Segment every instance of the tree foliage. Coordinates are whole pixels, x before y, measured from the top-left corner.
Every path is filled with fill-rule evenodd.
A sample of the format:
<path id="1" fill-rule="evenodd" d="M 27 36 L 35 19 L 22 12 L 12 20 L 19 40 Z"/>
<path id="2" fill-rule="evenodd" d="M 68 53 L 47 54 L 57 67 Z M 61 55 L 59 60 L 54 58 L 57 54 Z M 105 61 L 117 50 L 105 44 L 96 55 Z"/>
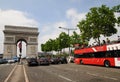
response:
<path id="1" fill-rule="evenodd" d="M 102 35 L 106 37 L 107 35 L 107 37 L 112 35 L 116 33 L 117 31 L 116 27 L 115 29 L 116 18 L 115 18 L 113 10 L 108 7 L 107 7 L 104 5 L 100 6 L 102 7 L 94 7 L 90 9 L 90 13 L 89 11 L 87 15 L 86 14 L 86 19 L 79 22 L 79 24 L 77 25 L 79 28 L 81 32 L 81 37 L 82 35 L 83 39 L 87 39 L 88 41 L 92 38 L 96 40 L 98 43 L 99 45 L 100 43 L 100 36 Z"/>
<path id="2" fill-rule="evenodd" d="M 116 5 L 118 6 L 115 6 L 111 9 L 115 12 L 116 12 L 120 13 L 120 5 Z"/>
<path id="3" fill-rule="evenodd" d="M 59 36 L 59 37 L 61 48 L 65 48 L 69 46 L 69 35 L 64 32 L 62 32 Z"/>
<path id="4" fill-rule="evenodd" d="M 49 51 L 54 51 L 52 50 L 56 51 L 60 51 L 64 48 L 68 47 L 70 43 L 69 42 L 69 38 L 68 34 L 67 34 L 64 32 L 62 32 L 59 36 L 58 38 L 54 39 L 55 40 L 49 39 L 45 44 L 41 44 L 42 49 L 41 50 L 46 52 Z"/>
<path id="5" fill-rule="evenodd" d="M 82 42 L 80 34 L 79 34 L 74 31 L 72 36 L 70 38 L 70 43 L 71 45 L 78 44 L 76 43 L 82 44 Z"/>

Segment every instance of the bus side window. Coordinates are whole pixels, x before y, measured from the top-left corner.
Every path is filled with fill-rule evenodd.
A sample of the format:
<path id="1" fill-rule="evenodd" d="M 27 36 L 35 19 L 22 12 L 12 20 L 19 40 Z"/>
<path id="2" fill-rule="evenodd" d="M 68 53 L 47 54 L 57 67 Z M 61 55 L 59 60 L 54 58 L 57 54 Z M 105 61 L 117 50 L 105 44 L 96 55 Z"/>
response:
<path id="1" fill-rule="evenodd" d="M 105 57 L 109 57 L 108 52 L 107 54 L 106 52 Z"/>
<path id="2" fill-rule="evenodd" d="M 83 53 L 83 58 L 89 58 L 91 56 L 87 53 L 85 53 L 84 55 Z"/>
<path id="3" fill-rule="evenodd" d="M 97 58 L 99 57 L 99 54 L 98 53 L 94 53 L 94 57 Z"/>
<path id="4" fill-rule="evenodd" d="M 93 56 L 91 57 L 95 57 L 95 53 L 91 55 Z"/>
<path id="5" fill-rule="evenodd" d="M 100 52 L 100 57 L 105 57 L 106 52 Z"/>
<path id="6" fill-rule="evenodd" d="M 111 53 L 112 52 L 108 51 L 105 53 L 105 57 L 111 57 Z"/>
<path id="7" fill-rule="evenodd" d="M 118 55 L 117 51 L 114 51 L 114 55 L 113 53 L 114 56 L 112 57 L 118 57 Z"/>
<path id="8" fill-rule="evenodd" d="M 115 51 L 109 51 L 109 57 L 117 57 L 117 52 Z"/>
<path id="9" fill-rule="evenodd" d="M 120 50 L 118 50 L 118 57 L 120 57 Z"/>
<path id="10" fill-rule="evenodd" d="M 104 57 L 105 56 L 105 52 L 98 52 L 94 54 L 94 57 L 99 58 Z"/>
<path id="11" fill-rule="evenodd" d="M 120 50 L 116 50 L 118 51 L 114 51 L 114 57 L 120 57 Z"/>

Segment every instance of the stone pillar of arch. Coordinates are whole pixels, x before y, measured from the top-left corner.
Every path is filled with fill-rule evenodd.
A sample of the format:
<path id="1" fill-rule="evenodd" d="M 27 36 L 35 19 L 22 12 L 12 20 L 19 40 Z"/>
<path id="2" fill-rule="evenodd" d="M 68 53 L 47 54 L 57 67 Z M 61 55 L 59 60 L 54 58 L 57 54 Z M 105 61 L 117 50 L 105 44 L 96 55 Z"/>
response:
<path id="1" fill-rule="evenodd" d="M 3 30 L 4 34 L 4 50 L 3 57 L 6 58 L 11 58 L 13 56 L 17 55 L 17 43 L 20 41 L 24 41 L 26 44 L 26 56 L 30 57 L 33 56 L 31 57 L 36 57 L 38 54 L 38 34 L 39 36 L 38 28 L 25 27 L 19 26 L 14 26 L 6 25 L 5 28 L 4 32 Z"/>

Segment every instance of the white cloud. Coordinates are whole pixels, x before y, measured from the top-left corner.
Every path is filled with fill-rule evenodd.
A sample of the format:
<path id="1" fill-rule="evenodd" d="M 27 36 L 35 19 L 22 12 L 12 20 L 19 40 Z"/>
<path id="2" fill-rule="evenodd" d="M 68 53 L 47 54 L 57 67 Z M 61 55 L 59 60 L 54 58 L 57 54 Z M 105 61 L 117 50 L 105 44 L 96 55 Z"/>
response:
<path id="1" fill-rule="evenodd" d="M 38 26 L 38 23 L 34 20 L 26 17 L 29 15 L 27 13 L 15 10 L 1 10 L 0 8 L 0 46 L 2 46 L 2 48 L 0 48 L 0 51 L 2 54 L 3 50 L 3 44 L 4 36 L 3 32 L 5 24 L 6 25 L 10 25 L 23 26 L 34 27 Z"/>
<path id="2" fill-rule="evenodd" d="M 71 20 L 72 27 L 73 25 L 75 28 L 78 23 L 80 21 L 86 18 L 85 14 L 86 16 L 86 13 L 78 13 L 76 9 L 70 8 L 72 9 L 70 9 L 66 12 L 67 18 Z"/>
<path id="3" fill-rule="evenodd" d="M 116 13 L 118 12 L 114 13 L 116 18 L 120 16 L 120 13 Z"/>
<path id="4" fill-rule="evenodd" d="M 38 23 L 34 20 L 32 19 L 27 18 L 27 13 L 21 12 L 22 11 L 12 10 L 0 10 L 0 16 L 1 22 L 0 20 L 0 25 L 11 25 L 24 26 L 37 26 Z M 2 28 L 3 28 L 3 27 L 2 26 Z"/>
<path id="5" fill-rule="evenodd" d="M 50 39 L 54 39 L 59 36 L 60 33 L 62 32 L 66 32 L 67 34 L 67 31 L 63 29 L 58 28 L 61 27 L 59 26 L 66 28 L 78 28 L 76 26 L 79 21 L 85 18 L 85 14 L 87 13 L 82 13 L 82 14 L 77 12 L 77 10 L 76 10 L 72 8 L 72 9 L 67 10 L 66 13 L 66 18 L 70 21 L 64 21 L 56 22 L 52 24 L 49 24 L 43 27 L 45 29 L 41 29 L 41 32 L 43 32 L 39 34 L 41 34 L 40 36 L 40 40 L 39 38 L 40 44 L 44 43 Z M 79 29 L 75 32 L 78 32 L 79 34 Z M 72 31 L 70 31 L 70 36 L 72 33 Z M 44 32 L 44 35 L 42 35 L 43 34 Z"/>
<path id="6" fill-rule="evenodd" d="M 41 29 L 39 37 L 41 37 L 39 39 L 40 43 L 44 43 L 50 39 L 54 39 L 58 37 L 58 36 L 61 32 L 62 30 L 59 29 L 60 25 L 62 27 L 66 27 L 67 25 L 68 24 L 64 21 L 65 22 L 56 22 L 52 24 L 50 24 L 43 26 L 43 29 Z"/>
<path id="7" fill-rule="evenodd" d="M 67 22 L 65 21 L 61 22 L 58 22 L 54 24 L 55 29 L 56 28 L 63 27 L 67 27 Z"/>

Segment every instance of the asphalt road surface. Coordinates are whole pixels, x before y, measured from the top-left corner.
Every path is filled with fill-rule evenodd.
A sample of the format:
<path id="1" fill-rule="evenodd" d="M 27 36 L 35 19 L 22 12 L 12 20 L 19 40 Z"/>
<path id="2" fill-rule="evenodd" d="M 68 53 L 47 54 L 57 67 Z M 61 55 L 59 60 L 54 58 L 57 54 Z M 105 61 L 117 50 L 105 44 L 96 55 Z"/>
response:
<path id="1" fill-rule="evenodd" d="M 14 67 L 16 65 L 12 64 L 0 64 L 0 82 L 4 82 L 4 81 L 8 76 L 11 71 Z"/>
<path id="2" fill-rule="evenodd" d="M 97 66 L 85 65 L 77 65 L 73 63 L 69 63 L 71 64 L 63 64 L 57 65 L 43 66 L 31 67 L 25 66 L 26 70 L 29 80 L 29 82 L 120 82 L 120 68 L 109 68 Z"/>
<path id="3" fill-rule="evenodd" d="M 52 65 L 46 66 L 27 66 L 27 64 L 21 64 L 23 65 L 15 64 L 8 64 L 0 65 L 0 82 L 120 82 L 120 68 L 108 68 L 99 66 L 85 65 L 77 65 L 73 63 L 71 63 L 67 64 Z"/>

